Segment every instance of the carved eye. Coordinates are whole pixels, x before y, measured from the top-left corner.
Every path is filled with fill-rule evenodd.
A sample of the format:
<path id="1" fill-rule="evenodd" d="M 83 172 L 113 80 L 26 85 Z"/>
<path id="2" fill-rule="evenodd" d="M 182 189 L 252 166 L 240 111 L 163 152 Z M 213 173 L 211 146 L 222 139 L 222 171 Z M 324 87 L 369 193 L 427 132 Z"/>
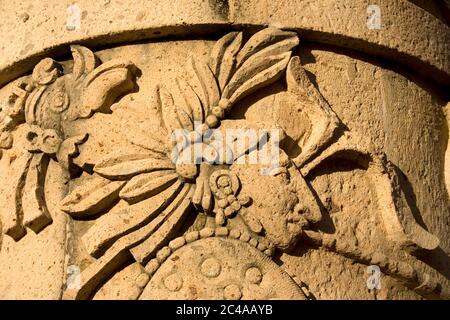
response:
<path id="1" fill-rule="evenodd" d="M 60 113 L 64 111 L 68 108 L 69 102 L 69 98 L 67 94 L 63 91 L 59 90 L 53 93 L 52 93 L 50 97 L 49 98 L 49 106 L 52 111 L 56 113 Z"/>
<path id="2" fill-rule="evenodd" d="M 276 176 L 282 177 L 284 179 L 289 180 L 290 176 L 290 175 L 287 168 L 285 166 L 281 166 L 274 169 L 270 172 L 271 175 Z"/>

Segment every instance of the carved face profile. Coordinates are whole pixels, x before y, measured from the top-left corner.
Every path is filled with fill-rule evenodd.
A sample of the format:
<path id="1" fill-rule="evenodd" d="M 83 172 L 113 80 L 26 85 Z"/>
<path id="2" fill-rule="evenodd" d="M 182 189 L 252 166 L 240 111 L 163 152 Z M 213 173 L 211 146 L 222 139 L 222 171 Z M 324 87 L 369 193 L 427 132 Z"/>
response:
<path id="1" fill-rule="evenodd" d="M 254 231 L 258 233 L 264 232 L 265 237 L 276 247 L 283 250 L 287 250 L 291 248 L 302 234 L 303 230 L 308 228 L 311 223 L 318 222 L 321 218 L 320 208 L 304 178 L 286 154 L 280 149 L 280 164 L 267 174 L 262 174 L 264 166 L 256 164 L 252 165 L 232 165 L 230 170 L 238 176 L 242 184 L 241 194 L 251 197 L 254 205 L 248 207 L 243 218 Z"/>

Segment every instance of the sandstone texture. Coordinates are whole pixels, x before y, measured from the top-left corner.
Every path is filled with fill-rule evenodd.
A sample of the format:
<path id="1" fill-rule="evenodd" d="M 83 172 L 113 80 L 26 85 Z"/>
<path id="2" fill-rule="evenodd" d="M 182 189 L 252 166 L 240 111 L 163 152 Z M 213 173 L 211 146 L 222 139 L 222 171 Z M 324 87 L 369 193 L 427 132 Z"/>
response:
<path id="1" fill-rule="evenodd" d="M 270 299 L 450 299 L 450 152 L 449 144 L 450 108 L 450 7 L 446 1 L 328 1 L 291 0 L 263 1 L 244 0 L 142 1 L 6 1 L 0 2 L 0 158 L 0 299 L 225 299 L 229 300 Z"/>

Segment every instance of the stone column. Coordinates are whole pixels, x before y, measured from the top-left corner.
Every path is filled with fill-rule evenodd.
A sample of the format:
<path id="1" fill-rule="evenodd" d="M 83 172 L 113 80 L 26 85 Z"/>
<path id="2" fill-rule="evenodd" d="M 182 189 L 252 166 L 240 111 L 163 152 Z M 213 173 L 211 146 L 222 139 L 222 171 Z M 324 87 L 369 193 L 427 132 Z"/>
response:
<path id="1" fill-rule="evenodd" d="M 450 299 L 449 236 L 450 182 L 449 123 L 450 49 L 449 8 L 446 1 L 420 1 L 238 0 L 42 1 L 0 2 L 0 198 L 0 299 L 156 299 L 160 298 L 263 299 Z M 254 154 L 262 151 L 278 137 L 275 163 L 250 162 Z M 237 138 L 219 145 L 208 138 L 208 133 L 238 133 Z M 267 134 L 266 141 L 244 141 L 239 130 Z M 185 132 L 177 139 L 171 139 L 176 132 Z"/>

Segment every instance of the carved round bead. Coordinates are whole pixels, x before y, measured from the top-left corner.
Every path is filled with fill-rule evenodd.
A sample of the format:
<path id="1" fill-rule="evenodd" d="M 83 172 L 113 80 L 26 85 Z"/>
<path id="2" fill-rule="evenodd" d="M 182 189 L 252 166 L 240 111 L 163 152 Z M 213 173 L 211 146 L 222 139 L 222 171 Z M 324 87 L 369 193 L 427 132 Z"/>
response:
<path id="1" fill-rule="evenodd" d="M 203 262 L 200 267 L 200 272 L 201 270 L 202 274 L 209 278 L 213 278 L 218 277 L 220 273 L 222 268 L 220 262 L 216 258 L 212 257 L 210 257 L 203 261 Z"/>
<path id="2" fill-rule="evenodd" d="M 222 190 L 218 190 L 216 193 L 217 198 L 222 199 L 226 199 L 227 197 L 227 196 Z"/>
<path id="3" fill-rule="evenodd" d="M 241 234 L 239 239 L 244 242 L 248 242 L 250 239 L 251 238 L 249 234 L 247 233 L 243 233 Z"/>
<path id="4" fill-rule="evenodd" d="M 186 241 L 184 237 L 179 237 L 169 242 L 169 247 L 173 250 L 175 250 L 185 245 Z"/>
<path id="5" fill-rule="evenodd" d="M 220 228 L 216 228 L 215 233 L 216 236 L 227 236 L 229 232 L 229 230 L 225 227 L 218 227 Z"/>
<path id="6" fill-rule="evenodd" d="M 257 284 L 261 283 L 263 276 L 261 272 L 258 268 L 254 267 L 252 267 L 246 270 L 245 276 L 246 280 L 253 284 Z"/>
<path id="7" fill-rule="evenodd" d="M 146 273 L 141 273 L 140 275 L 136 277 L 135 282 L 138 287 L 143 288 L 146 286 L 150 279 L 149 275 Z"/>
<path id="8" fill-rule="evenodd" d="M 235 239 L 239 239 L 241 234 L 241 232 L 240 231 L 236 229 L 232 229 L 230 232 L 230 237 Z"/>
<path id="9" fill-rule="evenodd" d="M 257 247 L 257 249 L 263 252 L 267 249 L 267 245 L 263 243 L 259 243 Z"/>
<path id="10" fill-rule="evenodd" d="M 185 235 L 186 242 L 189 243 L 195 241 L 199 239 L 199 232 L 197 231 L 193 231 L 188 233 Z"/>
<path id="11" fill-rule="evenodd" d="M 218 178 L 217 182 L 218 186 L 224 188 L 224 187 L 228 187 L 230 185 L 230 181 L 229 177 L 225 176 L 222 176 Z"/>
<path id="12" fill-rule="evenodd" d="M 211 114 L 212 115 L 208 115 L 206 119 L 206 124 L 207 124 L 209 128 L 213 128 L 217 126 L 219 122 L 218 118 L 215 115 Z"/>
<path id="13" fill-rule="evenodd" d="M 238 285 L 234 284 L 231 284 L 224 288 L 224 299 L 229 300 L 240 300 L 242 296 L 242 294 L 241 290 Z"/>
<path id="14" fill-rule="evenodd" d="M 168 276 L 164 279 L 164 286 L 169 290 L 174 292 L 179 291 L 182 287 L 183 283 L 183 279 L 181 278 L 179 274 L 175 273 Z"/>
<path id="15" fill-rule="evenodd" d="M 147 264 L 145 268 L 146 272 L 150 275 L 153 275 L 159 267 L 160 265 L 159 261 L 156 259 L 151 259 Z"/>
<path id="16" fill-rule="evenodd" d="M 227 195 L 232 195 L 233 193 L 233 191 L 231 187 L 225 187 L 223 190 L 223 192 Z M 233 199 L 234 201 L 234 198 Z"/>
<path id="17" fill-rule="evenodd" d="M 232 207 L 228 206 L 224 211 L 225 215 L 226 216 L 228 217 L 234 214 L 235 212 L 235 211 Z"/>
<path id="18" fill-rule="evenodd" d="M 224 225 L 226 221 L 226 220 L 223 210 L 219 210 L 216 215 L 215 217 L 215 221 L 216 225 Z"/>
<path id="19" fill-rule="evenodd" d="M 271 256 L 273 255 L 274 251 L 274 249 L 273 248 L 269 248 L 265 250 L 264 253 L 265 254 L 270 257 Z"/>
<path id="20" fill-rule="evenodd" d="M 214 235 L 214 229 L 210 228 L 205 228 L 201 230 L 200 231 L 199 233 L 201 238 L 206 238 L 210 237 Z"/>
<path id="21" fill-rule="evenodd" d="M 227 99 L 221 99 L 218 104 L 220 108 L 224 110 L 228 110 L 230 107 L 229 100 Z"/>
<path id="22" fill-rule="evenodd" d="M 236 200 L 231 203 L 231 207 L 236 211 L 239 211 L 241 208 L 241 204 L 237 201 Z"/>
<path id="23" fill-rule="evenodd" d="M 228 200 L 226 199 L 221 199 L 218 201 L 218 205 L 219 207 L 224 209 L 225 208 L 228 206 Z"/>
<path id="24" fill-rule="evenodd" d="M 252 246 L 256 248 L 258 245 L 258 240 L 254 238 L 251 238 L 248 243 Z"/>
<path id="25" fill-rule="evenodd" d="M 197 165 L 193 164 L 189 164 L 177 163 L 176 166 L 176 172 L 182 177 L 188 179 L 193 179 L 197 176 L 198 172 L 198 170 Z"/>
<path id="26" fill-rule="evenodd" d="M 224 116 L 224 110 L 218 106 L 216 106 L 212 108 L 212 114 L 216 116 L 218 119 L 222 119 Z"/>
<path id="27" fill-rule="evenodd" d="M 169 247 L 165 246 L 157 252 L 156 257 L 159 262 L 162 263 L 169 257 L 172 251 L 171 250 Z"/>

